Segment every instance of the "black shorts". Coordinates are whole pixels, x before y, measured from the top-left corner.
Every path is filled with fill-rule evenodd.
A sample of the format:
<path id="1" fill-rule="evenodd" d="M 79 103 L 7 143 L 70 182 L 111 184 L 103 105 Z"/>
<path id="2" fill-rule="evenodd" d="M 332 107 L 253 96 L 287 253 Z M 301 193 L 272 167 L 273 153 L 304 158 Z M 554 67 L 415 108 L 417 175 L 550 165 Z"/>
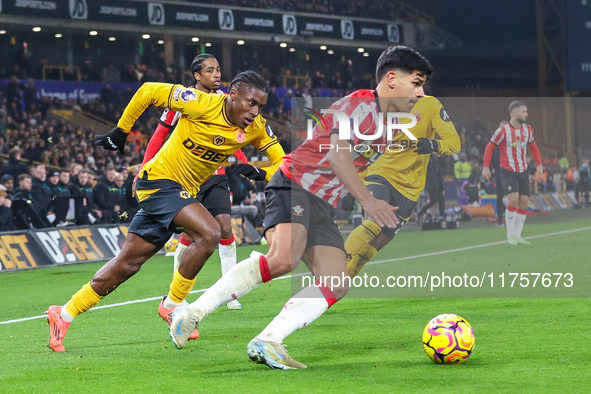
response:
<path id="1" fill-rule="evenodd" d="M 390 205 L 399 207 L 396 213 L 400 222 L 396 228 L 383 228 L 382 232 L 391 240 L 398 233 L 409 219 L 416 205 L 416 201 L 412 201 L 401 194 L 385 178 L 378 175 L 370 175 L 364 179 L 364 183 L 375 198 L 388 202 Z M 435 196 L 431 197 L 429 198 L 436 198 Z"/>
<path id="2" fill-rule="evenodd" d="M 516 192 L 520 195 L 526 196 L 530 196 L 530 191 L 529 174 L 526 172 L 519 173 L 511 171 L 501 168 L 500 170 L 502 183 L 506 194 L 508 194 Z"/>
<path id="3" fill-rule="evenodd" d="M 221 214 L 231 214 L 230 192 L 226 175 L 214 175 L 201 185 L 199 193 L 197 194 L 196 198 L 210 213 L 214 217 L 215 217 Z"/>
<path id="4" fill-rule="evenodd" d="M 336 211 L 332 205 L 305 190 L 285 176 L 279 169 L 272 177 L 265 189 L 267 206 L 264 224 L 264 232 L 280 223 L 298 223 L 304 225 L 308 233 L 306 248 L 322 245 L 334 247 L 344 251 L 344 241 L 335 221 Z"/>
<path id="5" fill-rule="evenodd" d="M 171 180 L 146 180 L 139 178 L 136 185 L 137 190 L 148 190 L 159 189 L 147 198 L 140 202 L 140 209 L 131 222 L 128 231 L 137 234 L 160 249 L 169 240 L 173 233 L 180 233 L 183 229 L 174 225 L 173 221 L 178 212 L 186 206 L 195 203 L 199 203 L 191 194 L 183 189 L 178 183 Z"/>

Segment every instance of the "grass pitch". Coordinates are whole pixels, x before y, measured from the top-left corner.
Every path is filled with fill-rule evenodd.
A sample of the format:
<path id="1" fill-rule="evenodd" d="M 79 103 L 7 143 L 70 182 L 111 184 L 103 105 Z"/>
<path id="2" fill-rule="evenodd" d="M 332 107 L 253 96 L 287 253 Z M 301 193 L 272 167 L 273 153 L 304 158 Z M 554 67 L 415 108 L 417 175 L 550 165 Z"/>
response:
<path id="1" fill-rule="evenodd" d="M 308 365 L 308 370 L 280 371 L 249 363 L 244 347 L 279 311 L 291 293 L 291 280 L 276 280 L 261 286 L 241 299 L 244 310 L 232 311 L 221 308 L 205 320 L 200 328 L 201 337 L 180 351 L 176 350 L 167 333 L 167 327 L 157 314 L 158 298 L 166 294 L 172 271 L 172 257 L 156 257 L 149 261 L 138 274 L 101 302 L 100 306 L 113 305 L 113 307 L 92 310 L 76 319 L 65 338 L 66 353 L 56 354 L 47 347 L 48 325 L 40 316 L 50 304 L 62 304 L 88 280 L 101 265 L 97 263 L 0 273 L 0 392 L 65 393 L 184 393 L 207 392 L 241 393 L 258 392 L 420 392 L 451 391 L 460 393 L 519 392 L 588 392 L 591 381 L 591 304 L 588 298 L 376 298 L 349 298 L 341 301 L 314 323 L 287 338 L 288 351 L 295 359 Z M 532 245 L 523 247 L 496 245 L 397 262 L 401 264 L 420 264 L 423 259 L 451 259 L 467 266 L 476 259 L 493 262 L 499 259 L 537 259 L 542 263 L 578 260 L 588 265 L 591 258 L 591 233 L 590 229 L 532 239 Z M 461 230 L 421 232 L 412 226 L 406 227 L 374 260 L 383 260 L 442 251 L 503 240 L 505 229 L 476 221 L 463 225 Z M 455 313 L 467 319 L 475 327 L 476 351 L 464 365 L 436 366 L 424 355 L 420 335 L 426 323 L 439 313 Z M 591 227 L 591 211 L 552 212 L 550 216 L 529 218 L 524 232 L 526 237 Z M 219 260 L 216 252 L 198 277 L 195 289 L 208 288 L 219 276 Z M 246 257 L 254 247 L 240 247 L 238 251 L 239 260 Z M 381 266 L 377 264 L 367 268 L 374 271 Z M 28 317 L 32 320 L 6 322 Z M 192 294 L 188 300 L 193 301 L 199 294 Z M 139 300 L 133 304 L 114 305 Z"/>

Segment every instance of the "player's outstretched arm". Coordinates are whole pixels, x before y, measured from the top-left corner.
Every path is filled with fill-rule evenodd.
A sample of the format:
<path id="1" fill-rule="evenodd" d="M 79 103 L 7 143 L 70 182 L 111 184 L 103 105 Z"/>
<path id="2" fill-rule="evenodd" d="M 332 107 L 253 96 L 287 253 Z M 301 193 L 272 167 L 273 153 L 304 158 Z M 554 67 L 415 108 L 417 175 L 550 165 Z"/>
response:
<path id="1" fill-rule="evenodd" d="M 335 173 L 344 186 L 355 198 L 363 207 L 366 213 L 381 227 L 395 228 L 399 222 L 395 212 L 399 208 L 390 205 L 385 201 L 377 199 L 372 196 L 370 192 L 361 180 L 353 163 L 351 155 L 348 149 L 350 145 L 348 141 L 344 140 L 339 140 L 338 134 L 331 134 L 331 142 L 333 148 L 328 152 L 328 160 Z M 333 147 L 339 146 L 338 150 Z"/>
<path id="2" fill-rule="evenodd" d="M 187 88 L 181 85 L 177 85 L 162 83 L 144 83 L 134 95 L 126 107 L 116 127 L 128 134 L 135 122 L 147 108 L 151 104 L 172 109 L 194 118 L 200 116 L 206 106 L 203 101 L 208 99 L 208 95 L 193 88 Z"/>

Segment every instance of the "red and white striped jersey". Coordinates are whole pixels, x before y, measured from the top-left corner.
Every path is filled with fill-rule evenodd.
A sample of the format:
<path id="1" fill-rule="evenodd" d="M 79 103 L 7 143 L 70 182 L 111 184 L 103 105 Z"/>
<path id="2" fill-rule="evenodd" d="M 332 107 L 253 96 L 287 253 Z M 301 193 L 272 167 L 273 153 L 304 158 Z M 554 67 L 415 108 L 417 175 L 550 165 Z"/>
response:
<path id="1" fill-rule="evenodd" d="M 506 123 L 496 130 L 490 140 L 493 144 L 499 146 L 500 160 L 500 167 L 513 172 L 522 173 L 528 169 L 527 154 L 527 145 L 534 143 L 534 134 L 533 129 L 530 125 L 523 123 L 521 127 L 516 129 L 510 123 Z"/>
<path id="2" fill-rule="evenodd" d="M 159 122 L 165 127 L 170 130 L 172 130 L 178 122 L 182 114 L 178 112 L 166 108 L 161 115 Z M 235 155 L 241 162 L 248 163 L 245 160 L 244 162 L 245 156 L 239 149 Z M 225 175 L 225 170 L 224 166 L 220 166 L 212 175 Z M 218 89 L 214 94 L 225 94 L 223 91 Z"/>
<path id="3" fill-rule="evenodd" d="M 338 132 L 338 123 L 333 114 L 326 114 L 322 117 L 327 123 L 321 122 L 314 127 L 312 138 L 305 141 L 292 152 L 284 157 L 284 161 L 280 168 L 287 177 L 306 190 L 336 207 L 343 189 L 343 185 L 337 177 L 328 160 L 331 133 Z M 329 108 L 343 111 L 351 120 L 351 130 L 353 126 L 352 118 L 357 118 L 359 123 L 359 134 L 375 135 L 380 109 L 376 91 L 364 89 L 356 91 L 332 104 Z M 386 125 L 382 125 L 383 132 L 381 136 L 374 140 L 363 140 L 351 133 L 350 143 L 353 162 L 358 172 L 362 172 L 371 164 L 376 161 L 385 150 L 387 141 L 386 132 Z"/>

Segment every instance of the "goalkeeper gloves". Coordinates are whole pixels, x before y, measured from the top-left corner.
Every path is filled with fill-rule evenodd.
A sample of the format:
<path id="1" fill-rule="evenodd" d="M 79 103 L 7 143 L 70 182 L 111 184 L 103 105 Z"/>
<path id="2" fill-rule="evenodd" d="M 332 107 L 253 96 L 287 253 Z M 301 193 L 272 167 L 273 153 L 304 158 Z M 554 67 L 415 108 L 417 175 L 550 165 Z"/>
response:
<path id="1" fill-rule="evenodd" d="M 241 174 L 254 181 L 264 181 L 266 178 L 266 171 L 256 167 L 249 164 L 233 164 L 229 167 L 236 173 Z"/>
<path id="2" fill-rule="evenodd" d="M 439 143 L 436 139 L 432 139 L 426 138 L 422 137 L 424 138 L 419 138 L 417 144 L 417 149 L 414 150 L 415 153 L 422 154 L 428 154 L 436 152 L 438 152 L 440 147 Z"/>
<path id="3" fill-rule="evenodd" d="M 115 126 L 108 134 L 104 135 L 95 135 L 95 146 L 102 146 L 104 149 L 112 151 L 119 151 L 122 155 L 124 152 L 124 148 L 126 140 L 128 134 L 119 128 Z"/>

